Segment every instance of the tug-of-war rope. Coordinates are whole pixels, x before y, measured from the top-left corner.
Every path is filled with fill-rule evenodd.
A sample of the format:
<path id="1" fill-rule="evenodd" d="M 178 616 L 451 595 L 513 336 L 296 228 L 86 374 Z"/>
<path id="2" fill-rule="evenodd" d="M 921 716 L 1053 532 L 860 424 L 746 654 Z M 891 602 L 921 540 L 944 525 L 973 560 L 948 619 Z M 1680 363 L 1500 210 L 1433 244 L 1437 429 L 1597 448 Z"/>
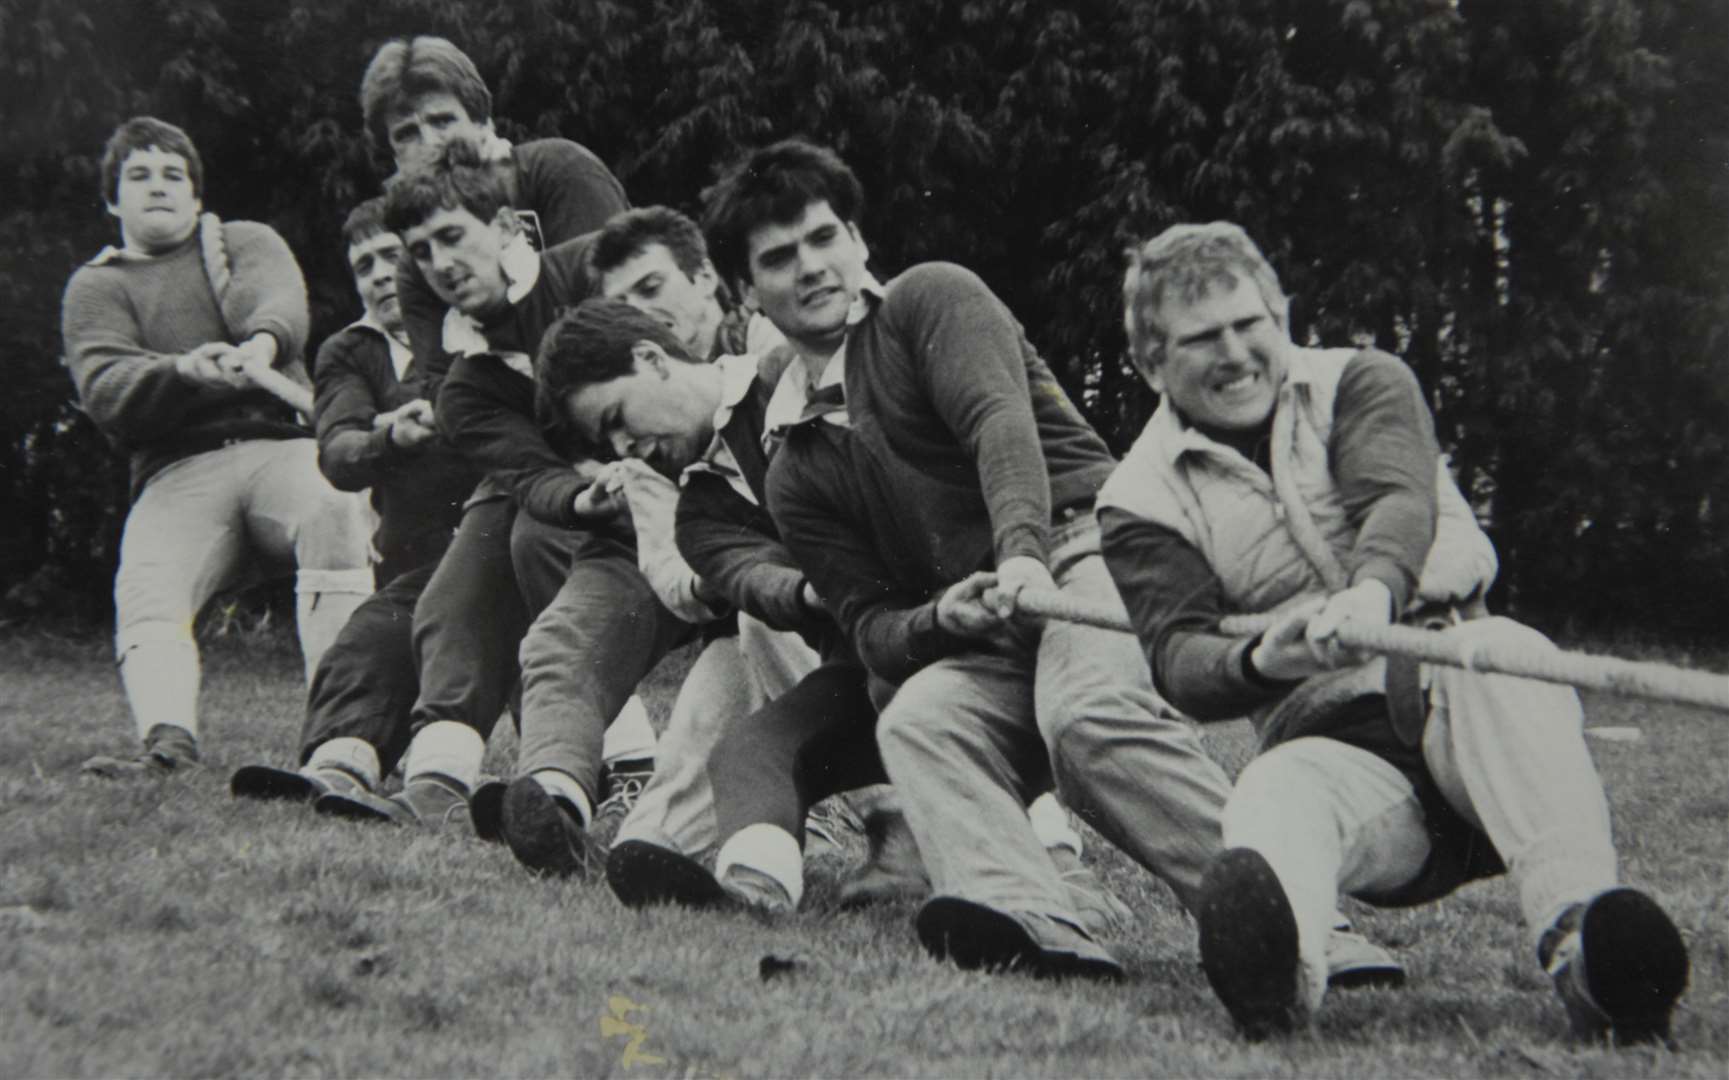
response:
<path id="1" fill-rule="evenodd" d="M 1669 665 L 1567 651 L 1553 646 L 1510 645 L 1506 642 L 1465 640 L 1438 632 L 1398 625 L 1367 627 L 1344 623 L 1338 630 L 1339 642 L 1362 652 L 1405 656 L 1471 671 L 1511 675 L 1640 698 L 1729 711 L 1729 675 L 1685 669 Z M 1118 604 L 1082 601 L 1052 590 L 1027 588 L 1018 593 L 1017 608 L 1033 615 L 1121 632 L 1132 632 L 1125 610 Z M 1271 616 L 1230 616 L 1221 623 L 1221 632 L 1233 635 L 1252 635 L 1272 624 Z"/>

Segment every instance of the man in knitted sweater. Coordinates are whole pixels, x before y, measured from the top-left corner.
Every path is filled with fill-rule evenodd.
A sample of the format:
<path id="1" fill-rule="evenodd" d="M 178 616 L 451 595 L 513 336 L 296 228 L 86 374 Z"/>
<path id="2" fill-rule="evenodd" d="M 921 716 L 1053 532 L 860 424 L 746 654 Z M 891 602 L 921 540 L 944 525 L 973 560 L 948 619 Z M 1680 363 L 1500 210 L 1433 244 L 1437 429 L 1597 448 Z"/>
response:
<path id="1" fill-rule="evenodd" d="M 126 522 L 115 589 L 119 667 L 143 749 L 135 758 L 95 756 L 85 771 L 108 777 L 169 771 L 197 760 L 199 659 L 191 628 L 206 600 L 262 564 L 297 568 L 297 621 L 308 680 L 348 616 L 372 590 L 364 500 L 333 488 L 318 471 L 312 435 L 270 387 L 305 385 L 299 363 L 307 332 L 306 298 L 299 268 L 282 238 L 262 223 L 220 221 L 202 211 L 202 164 L 184 131 L 151 117 L 123 122 L 107 143 L 102 164 L 103 199 L 121 227 L 122 247 L 106 249 L 72 276 L 62 305 L 68 362 L 84 409 L 107 436 L 130 453 L 133 503 Z"/>
<path id="2" fill-rule="evenodd" d="M 950 263 L 916 265 L 883 287 L 870 278 L 858 223 L 863 194 L 851 170 L 830 151 L 791 139 L 751 153 L 729 170 L 708 196 L 709 247 L 725 278 L 739 281 L 799 354 L 781 379 L 794 405 L 766 479 L 767 504 L 785 543 L 873 677 L 896 688 L 878 723 L 876 739 L 938 894 L 918 913 L 917 931 L 927 949 L 967 967 L 1022 967 L 1045 974 L 1120 977 L 1121 965 L 1085 930 L 1023 808 L 1054 779 L 1063 801 L 1192 903 L 1229 786 L 1192 729 L 1158 700 L 1131 639 L 1063 623 L 1031 628 L 1010 620 L 1019 589 L 1036 586 L 1093 598 L 1110 594 L 1091 517 L 1093 497 L 1114 463 L 1004 306 L 976 276 Z M 834 395 L 845 408 L 805 408 Z"/>
<path id="3" fill-rule="evenodd" d="M 1136 251 L 1124 288 L 1131 357 L 1163 401 L 1098 498 L 1105 555 L 1162 694 L 1201 721 L 1253 715 L 1263 751 L 1242 773 L 1223 813 L 1224 849 L 1207 870 L 1196 905 L 1203 968 L 1233 1019 L 1252 1038 L 1305 1025 L 1326 992 L 1325 935 L 1338 892 L 1388 906 L 1432 900 L 1475 878 L 1511 870 L 1533 950 L 1552 979 L 1578 1035 L 1636 1041 L 1663 1038 L 1688 975 L 1687 951 L 1673 923 L 1649 896 L 1618 885 L 1607 801 L 1583 739 L 1580 701 L 1569 687 L 1357 654 L 1339 642 L 1339 629 L 1415 618 L 1464 639 L 1546 649 L 1541 635 L 1506 618 L 1470 618 L 1498 568 L 1494 552 L 1444 466 L 1423 394 L 1405 365 L 1377 350 L 1296 348 L 1288 334 L 1288 302 L 1270 265 L 1240 227 L 1223 222 L 1174 226 Z M 1261 633 L 1228 633 L 1223 617 L 1269 612 Z"/>

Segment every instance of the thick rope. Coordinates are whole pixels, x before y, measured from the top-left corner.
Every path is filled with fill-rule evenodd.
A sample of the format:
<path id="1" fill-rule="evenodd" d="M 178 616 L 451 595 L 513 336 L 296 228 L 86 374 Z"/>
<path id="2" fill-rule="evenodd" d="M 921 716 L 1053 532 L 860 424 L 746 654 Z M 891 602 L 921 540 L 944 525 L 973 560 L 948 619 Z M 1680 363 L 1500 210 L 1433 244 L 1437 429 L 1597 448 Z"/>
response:
<path id="1" fill-rule="evenodd" d="M 1350 648 L 1369 653 L 1401 655 L 1465 670 L 1510 675 L 1640 698 L 1729 711 L 1729 675 L 1691 670 L 1668 665 L 1565 651 L 1553 646 L 1546 648 L 1450 638 L 1439 633 L 1405 626 L 1359 627 L 1348 622 L 1339 627 L 1338 640 Z M 1047 589 L 1023 589 L 1018 596 L 1018 607 L 1032 615 L 1121 632 L 1133 632 L 1121 603 L 1087 602 Z M 1273 623 L 1270 616 L 1233 616 L 1221 623 L 1221 632 L 1233 635 L 1256 634 Z"/>

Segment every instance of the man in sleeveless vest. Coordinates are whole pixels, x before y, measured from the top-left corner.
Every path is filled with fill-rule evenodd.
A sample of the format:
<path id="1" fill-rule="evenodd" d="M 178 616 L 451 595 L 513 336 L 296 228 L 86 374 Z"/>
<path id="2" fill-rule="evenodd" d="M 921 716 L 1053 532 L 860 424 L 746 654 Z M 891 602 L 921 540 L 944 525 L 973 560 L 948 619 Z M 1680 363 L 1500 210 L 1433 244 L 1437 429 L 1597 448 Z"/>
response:
<path id="1" fill-rule="evenodd" d="M 1469 640 L 1545 647 L 1541 634 L 1503 618 L 1476 618 L 1498 562 L 1444 463 L 1421 388 L 1398 358 L 1372 350 L 1297 348 L 1288 334 L 1288 302 L 1269 263 L 1236 225 L 1177 225 L 1135 251 L 1124 289 L 1131 356 L 1163 402 L 1098 498 L 1105 556 L 1163 696 L 1202 722 L 1253 715 L 1261 751 L 1240 777 L 1224 811 L 1224 851 L 1206 871 L 1197 907 L 1204 970 L 1235 1022 L 1253 1038 L 1305 1025 L 1326 992 L 1325 934 L 1340 891 L 1379 905 L 1410 905 L 1439 897 L 1475 878 L 1510 870 L 1534 951 L 1549 974 L 1578 1035 L 1632 1041 L 1667 1037 L 1671 1010 L 1687 981 L 1687 952 L 1672 922 L 1649 896 L 1618 885 L 1607 803 L 1582 736 L 1581 706 L 1573 690 L 1533 681 L 1357 655 L 1338 642 L 1339 627 L 1417 619 Z M 1269 628 L 1252 635 L 1224 633 L 1222 617 L 1271 612 Z"/>

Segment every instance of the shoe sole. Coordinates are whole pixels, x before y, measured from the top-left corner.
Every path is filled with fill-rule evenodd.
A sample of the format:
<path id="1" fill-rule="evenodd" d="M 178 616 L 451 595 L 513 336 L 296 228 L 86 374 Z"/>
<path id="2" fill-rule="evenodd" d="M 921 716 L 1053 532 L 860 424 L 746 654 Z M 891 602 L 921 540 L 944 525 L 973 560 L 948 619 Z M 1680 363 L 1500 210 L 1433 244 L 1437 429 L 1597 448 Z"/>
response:
<path id="1" fill-rule="evenodd" d="M 503 832 L 503 800 L 509 785 L 502 781 L 491 781 L 477 787 L 469 801 L 469 809 L 475 835 L 487 843 L 503 843 L 505 839 Z"/>
<path id="2" fill-rule="evenodd" d="M 609 886 L 622 903 L 631 908 L 670 904 L 703 910 L 733 907 L 736 902 L 701 864 L 680 853 L 645 841 L 628 840 L 615 845 L 606 858 L 606 878 Z"/>
<path id="3" fill-rule="evenodd" d="M 1331 990 L 1351 990 L 1377 988 L 1386 989 L 1402 988 L 1407 983 L 1407 971 L 1396 962 L 1367 961 L 1329 969 L 1327 986 Z"/>
<path id="4" fill-rule="evenodd" d="M 297 771 L 258 765 L 241 766 L 232 776 L 229 784 L 232 797 L 271 801 L 290 801 L 309 802 L 314 800 L 323 792 L 311 780 Z"/>
<path id="5" fill-rule="evenodd" d="M 1668 1040 L 1672 1009 L 1689 983 L 1689 961 L 1686 947 L 1674 923 L 1656 902 L 1636 890 L 1621 888 L 1600 895 L 1587 907 L 1581 927 L 1586 984 L 1592 999 L 1607 1016 L 1617 1044 L 1658 1042 Z"/>
<path id="6" fill-rule="evenodd" d="M 1084 978 L 1108 981 L 1120 981 L 1126 974 L 1115 962 L 1043 949 L 1014 918 L 993 908 L 955 897 L 937 897 L 923 905 L 914 923 L 921 944 L 936 958 L 949 960 L 964 970 L 1021 971 L 1043 978 Z"/>
<path id="7" fill-rule="evenodd" d="M 1298 930 L 1293 911 L 1272 868 L 1260 854 L 1247 849 L 1232 849 L 1218 856 L 1204 877 L 1198 916 L 1201 961 L 1210 985 L 1244 1035 L 1253 1041 L 1294 1031 L 1301 1021 Z"/>
<path id="8" fill-rule="evenodd" d="M 580 847 L 586 838 L 543 787 L 530 776 L 523 776 L 509 784 L 502 796 L 499 830 L 505 842 L 519 862 L 537 874 L 565 878 L 589 875 L 592 871 L 591 856 Z"/>
<path id="9" fill-rule="evenodd" d="M 413 818 L 404 810 L 385 798 L 358 793 L 333 793 L 322 794 L 314 800 L 313 806 L 315 813 L 347 820 L 376 823 L 405 824 L 412 823 Z"/>

